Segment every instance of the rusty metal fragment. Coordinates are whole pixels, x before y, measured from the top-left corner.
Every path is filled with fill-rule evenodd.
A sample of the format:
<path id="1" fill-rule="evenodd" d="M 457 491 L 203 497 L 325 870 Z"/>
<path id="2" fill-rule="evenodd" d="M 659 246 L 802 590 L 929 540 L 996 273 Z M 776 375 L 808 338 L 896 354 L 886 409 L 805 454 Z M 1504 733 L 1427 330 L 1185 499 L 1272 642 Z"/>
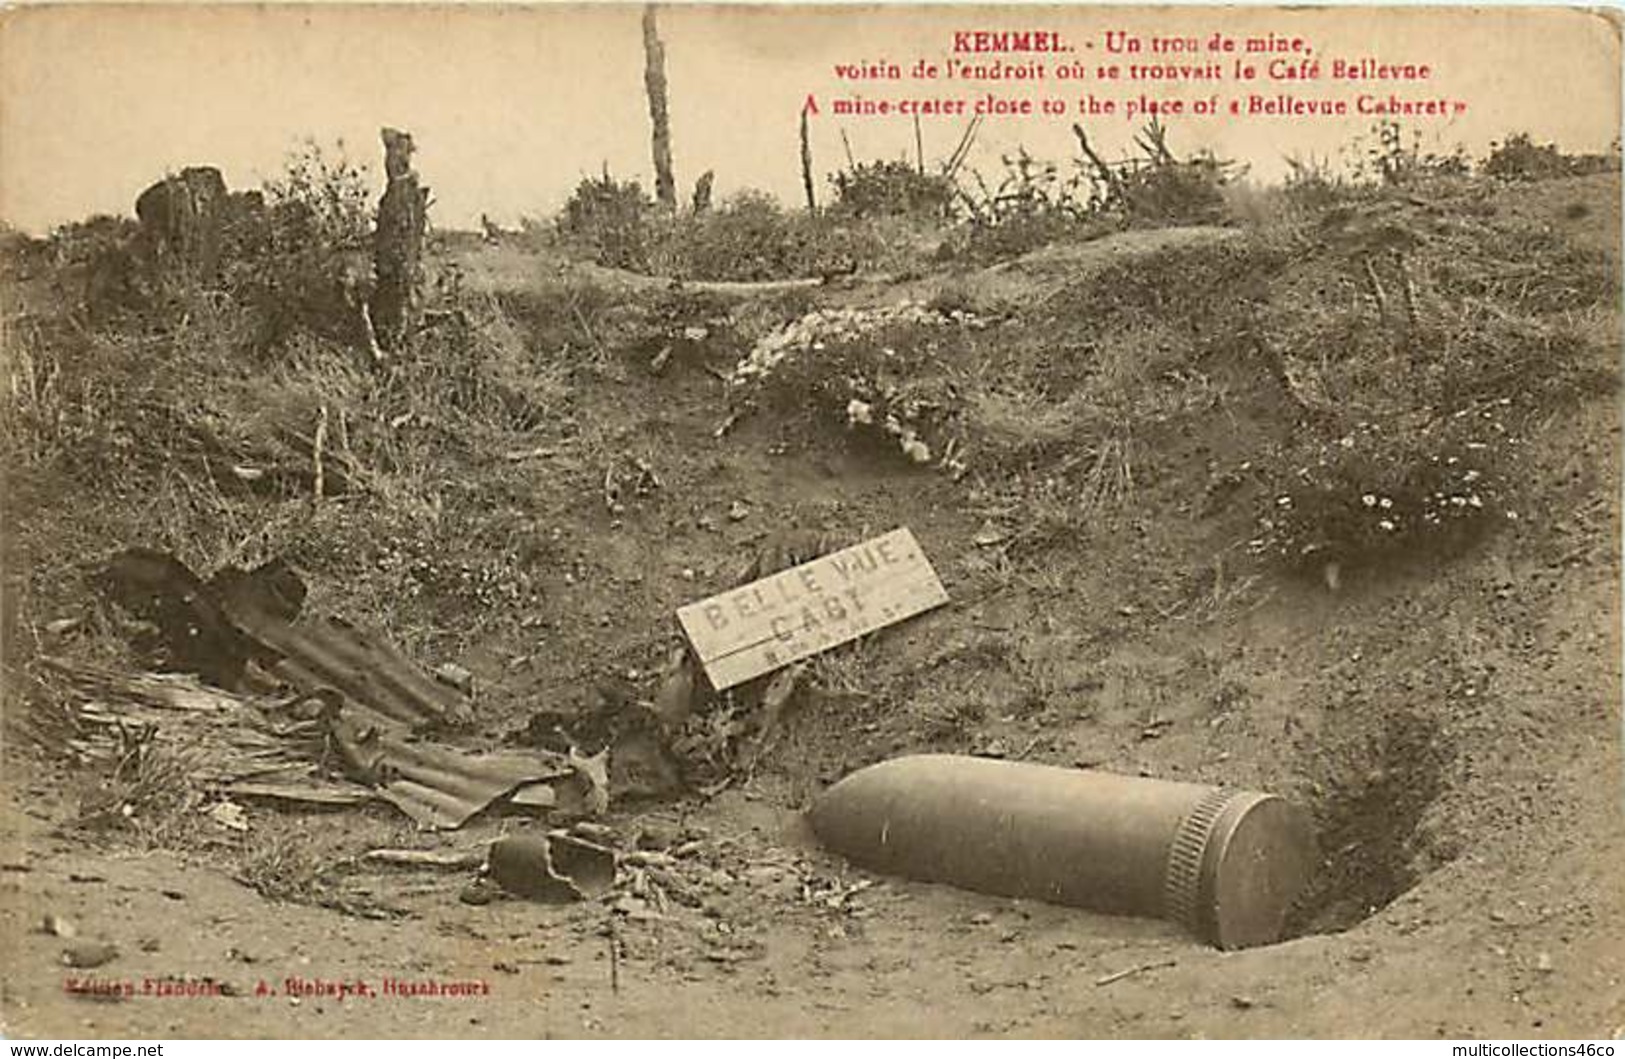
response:
<path id="1" fill-rule="evenodd" d="M 416 729 L 440 727 L 466 729 L 473 721 L 472 709 L 465 694 L 432 678 L 378 635 L 338 618 L 312 619 L 294 625 L 271 618 L 233 612 L 256 641 L 273 649 L 282 659 L 269 666 L 269 671 L 303 692 L 334 688 L 355 704 Z"/>
<path id="2" fill-rule="evenodd" d="M 602 789 L 597 769 L 559 754 L 538 750 L 484 754 L 412 739 L 407 727 L 343 699 L 324 701 L 322 715 L 308 722 L 289 717 L 291 705 L 267 697 L 251 698 L 200 684 L 195 677 L 176 674 L 123 674 L 101 667 L 46 657 L 44 664 L 64 677 L 82 700 L 76 714 L 85 732 L 72 746 L 82 758 L 112 760 L 128 731 L 146 732 L 187 748 L 193 778 L 231 797 L 321 807 L 344 807 L 379 799 L 396 807 L 426 829 L 456 828 L 495 805 L 541 810 L 574 807 L 568 816 L 600 811 L 604 799 L 587 795 Z M 337 777 L 320 776 L 319 757 Z"/>
<path id="3" fill-rule="evenodd" d="M 359 709 L 332 718 L 329 734 L 352 779 L 376 788 L 378 795 L 426 828 L 454 828 L 462 825 L 485 808 L 531 784 L 571 778 L 577 770 L 570 761 L 544 751 L 473 754 L 434 744 L 408 741 L 404 734 L 374 720 L 365 719 Z"/>
<path id="4" fill-rule="evenodd" d="M 490 851 L 489 866 L 491 878 L 505 889 L 518 895 L 544 901 L 568 901 L 586 899 L 602 894 L 613 885 L 615 876 L 615 851 L 562 832 L 549 832 L 545 834 L 521 834 L 508 836 L 494 843 Z"/>

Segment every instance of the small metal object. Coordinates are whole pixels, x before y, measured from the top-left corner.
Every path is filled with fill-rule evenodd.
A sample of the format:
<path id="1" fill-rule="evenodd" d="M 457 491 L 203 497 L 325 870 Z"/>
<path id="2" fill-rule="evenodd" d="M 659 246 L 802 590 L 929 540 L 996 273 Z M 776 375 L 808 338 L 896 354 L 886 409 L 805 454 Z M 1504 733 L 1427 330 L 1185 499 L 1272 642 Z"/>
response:
<path id="1" fill-rule="evenodd" d="M 490 878 L 504 889 L 517 895 L 547 902 L 564 902 L 593 898 L 608 890 L 614 883 L 615 855 L 613 850 L 556 831 L 543 834 L 516 834 L 500 839 L 492 845 L 488 861 Z"/>
<path id="2" fill-rule="evenodd" d="M 825 792 L 809 811 L 812 825 L 823 844 L 860 864 L 879 871 L 996 894 L 1033 898 L 1107 913 L 1162 917 L 1183 925 L 1208 944 L 1229 950 L 1280 941 L 1287 913 L 1307 883 L 1315 858 L 1310 822 L 1300 809 L 1271 794 L 1007 761 L 945 755 L 920 755 L 884 762 L 850 775 Z"/>

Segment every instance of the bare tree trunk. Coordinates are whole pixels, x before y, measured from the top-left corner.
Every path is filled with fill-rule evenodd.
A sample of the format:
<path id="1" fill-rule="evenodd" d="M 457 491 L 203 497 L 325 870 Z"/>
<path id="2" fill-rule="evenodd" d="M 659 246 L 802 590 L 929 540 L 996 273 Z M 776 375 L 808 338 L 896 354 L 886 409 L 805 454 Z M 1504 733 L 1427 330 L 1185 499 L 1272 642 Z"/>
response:
<path id="1" fill-rule="evenodd" d="M 387 186 L 379 205 L 374 243 L 375 288 L 373 293 L 371 317 L 381 346 L 388 352 L 400 349 L 421 318 L 423 274 L 421 257 L 425 231 L 428 190 L 419 186 L 417 174 L 411 169 L 410 158 L 414 148 L 410 134 L 385 127 L 381 133 L 385 149 Z"/>
<path id="2" fill-rule="evenodd" d="M 919 116 L 916 112 L 914 116 L 914 130 L 916 145 L 916 152 L 917 172 L 923 176 L 925 172 L 925 167 L 923 157 L 923 141 Z"/>
<path id="3" fill-rule="evenodd" d="M 802 180 L 805 192 L 808 214 L 816 214 L 817 206 L 812 166 L 813 162 L 810 145 L 808 111 L 805 106 L 800 117 L 800 153 Z"/>
<path id="4" fill-rule="evenodd" d="M 676 187 L 672 164 L 666 78 L 664 67 L 664 48 L 658 36 L 655 5 L 651 4 L 645 7 L 642 24 L 646 59 L 645 81 L 652 127 L 652 143 L 656 182 L 656 196 L 659 203 L 668 209 L 676 210 Z"/>

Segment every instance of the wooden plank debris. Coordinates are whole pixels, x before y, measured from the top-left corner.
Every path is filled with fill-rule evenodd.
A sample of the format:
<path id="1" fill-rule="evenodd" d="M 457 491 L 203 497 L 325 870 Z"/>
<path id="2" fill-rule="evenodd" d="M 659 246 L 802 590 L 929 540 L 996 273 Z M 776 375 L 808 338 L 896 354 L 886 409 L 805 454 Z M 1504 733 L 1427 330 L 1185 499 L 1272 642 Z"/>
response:
<path id="1" fill-rule="evenodd" d="M 722 690 L 947 603 L 948 595 L 911 531 L 902 527 L 887 534 L 680 608 L 676 616 L 714 688 Z"/>
<path id="2" fill-rule="evenodd" d="M 477 868 L 485 861 L 486 849 L 441 851 L 431 850 L 385 848 L 368 851 L 361 856 L 363 860 L 373 863 L 397 866 L 455 870 Z"/>
<path id="3" fill-rule="evenodd" d="M 1097 978 L 1094 984 L 1099 988 L 1146 972 L 1173 967 L 1177 965 L 1177 960 L 1166 960 L 1150 962 L 1134 966 Z"/>

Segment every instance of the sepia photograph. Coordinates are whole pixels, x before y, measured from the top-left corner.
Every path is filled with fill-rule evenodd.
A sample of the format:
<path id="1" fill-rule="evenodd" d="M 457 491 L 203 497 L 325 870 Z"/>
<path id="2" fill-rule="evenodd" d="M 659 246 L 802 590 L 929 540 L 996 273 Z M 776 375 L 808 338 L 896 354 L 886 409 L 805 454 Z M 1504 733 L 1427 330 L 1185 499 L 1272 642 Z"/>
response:
<path id="1" fill-rule="evenodd" d="M 763 1039 L 1409 1040 L 1442 1055 L 1608 1055 L 1625 1034 L 1625 779 L 1621 675 L 1621 11 L 1584 7 L 315 2 L 10 4 L 0 20 L 0 1038 L 35 1041 Z M 1474 1051 L 1497 1041 L 1594 1041 L 1580 1052 Z"/>

